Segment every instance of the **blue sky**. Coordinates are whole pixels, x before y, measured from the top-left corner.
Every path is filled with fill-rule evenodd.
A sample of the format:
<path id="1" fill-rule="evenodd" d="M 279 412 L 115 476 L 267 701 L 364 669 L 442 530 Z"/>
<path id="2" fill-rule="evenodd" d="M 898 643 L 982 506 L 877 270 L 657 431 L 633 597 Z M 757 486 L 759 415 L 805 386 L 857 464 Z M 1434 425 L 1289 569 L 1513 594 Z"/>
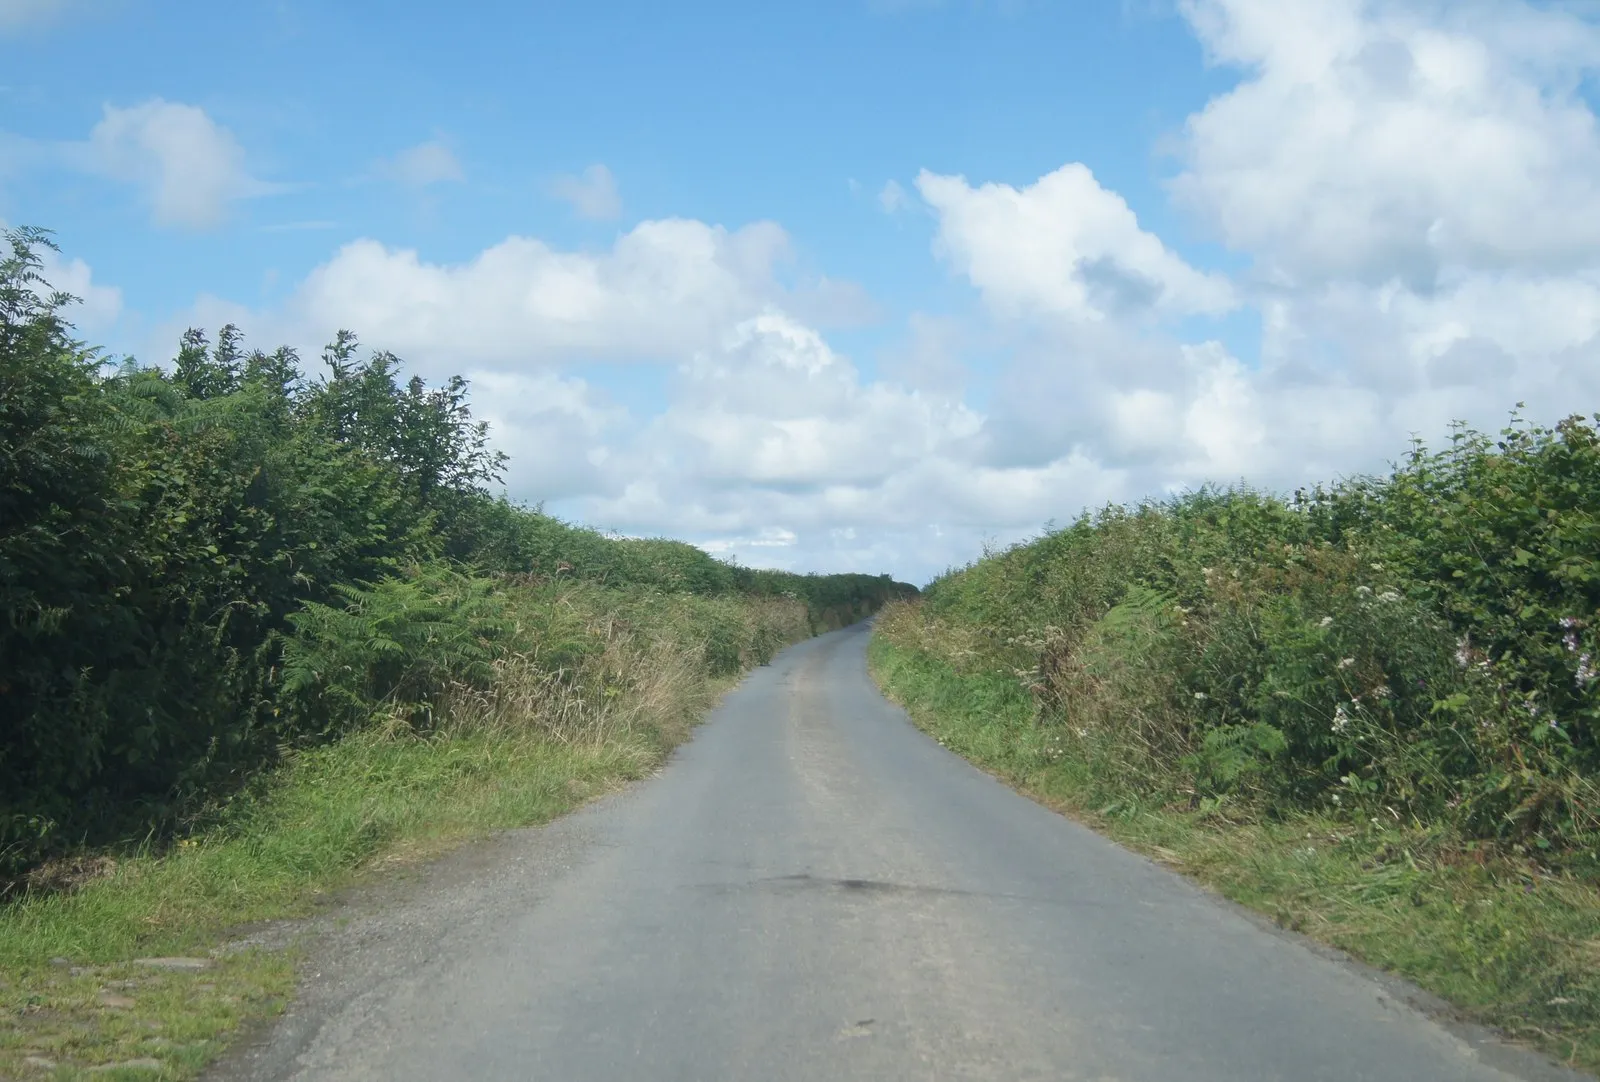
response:
<path id="1" fill-rule="evenodd" d="M 371 235 L 442 260 L 461 260 L 514 231 L 566 246 L 608 245 L 618 224 L 586 222 L 546 192 L 549 179 L 601 162 L 620 180 L 627 220 L 678 216 L 728 224 L 775 218 L 795 236 L 801 264 L 872 285 L 874 297 L 899 309 L 916 304 L 948 278 L 926 258 L 929 232 L 884 217 L 876 196 L 890 177 L 904 184 L 921 168 L 1026 183 L 1071 157 L 1083 158 L 1147 215 L 1165 215 L 1156 142 L 1229 77 L 1203 67 L 1198 43 L 1179 19 L 1117 5 L 877 4 L 856 0 L 817 4 L 475 4 L 476 18 L 462 21 L 431 4 L 121 3 L 65 9 L 15 37 L 22 63 L 7 68 L 4 104 L 7 130 L 37 140 L 84 137 L 107 103 L 131 104 L 155 98 L 198 105 L 243 143 L 253 175 L 284 190 L 234 207 L 228 231 L 175 237 L 140 214 L 138 191 L 109 192 L 98 180 L 39 173 L 7 191 L 6 211 L 52 222 L 66 244 L 123 284 L 130 305 L 141 310 L 178 307 L 201 288 L 249 300 L 261 295 L 263 271 L 276 268 L 280 290 L 346 240 Z M 416 191 L 375 177 L 373 163 L 433 139 L 449 147 L 467 179 Z"/>
<path id="2" fill-rule="evenodd" d="M 1062 0 L 837 0 L 816 4 L 478 3 L 469 20 L 437 5 L 0 0 L 0 220 L 54 228 L 63 251 L 52 274 L 86 298 L 78 317 L 86 337 L 149 361 L 164 359 L 181 327 L 235 320 L 258 342 L 314 348 L 341 324 L 432 374 L 467 373 L 513 462 L 510 494 L 623 532 L 679 535 L 752 563 L 893 571 L 917 579 L 1103 500 L 1157 495 L 1214 478 L 1282 486 L 1377 465 L 1456 416 L 1492 425 L 1519 399 L 1543 416 L 1593 408 L 1600 308 L 1600 149 L 1590 91 L 1600 52 L 1593 10 L 1576 5 L 1389 0 Z"/>

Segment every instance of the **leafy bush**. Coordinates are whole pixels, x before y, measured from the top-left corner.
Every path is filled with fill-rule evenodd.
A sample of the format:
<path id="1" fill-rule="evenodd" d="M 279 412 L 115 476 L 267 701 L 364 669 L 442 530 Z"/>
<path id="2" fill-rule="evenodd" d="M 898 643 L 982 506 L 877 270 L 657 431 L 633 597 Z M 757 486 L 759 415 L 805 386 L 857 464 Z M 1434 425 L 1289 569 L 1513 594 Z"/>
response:
<path id="1" fill-rule="evenodd" d="M 443 693 L 458 685 L 481 689 L 494 683 L 493 663 L 508 632 L 507 602 L 492 580 L 467 576 L 438 565 L 424 565 L 408 575 L 386 578 L 368 588 L 345 585 L 336 588 L 343 605 L 310 602 L 288 618 L 296 631 L 284 642 L 281 705 L 314 725 L 319 737 L 366 727 L 381 713 L 406 720 L 415 727 L 428 728 Z"/>

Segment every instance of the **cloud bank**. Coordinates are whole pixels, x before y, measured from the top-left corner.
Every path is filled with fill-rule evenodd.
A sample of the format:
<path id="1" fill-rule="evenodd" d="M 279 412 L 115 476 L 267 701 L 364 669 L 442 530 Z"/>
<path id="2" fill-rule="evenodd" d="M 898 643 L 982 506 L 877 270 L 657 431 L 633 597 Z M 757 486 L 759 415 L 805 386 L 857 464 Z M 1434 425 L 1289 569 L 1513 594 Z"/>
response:
<path id="1" fill-rule="evenodd" d="M 1237 80 L 1190 115 L 1173 139 L 1170 203 L 1233 258 L 1224 274 L 1155 232 L 1083 162 L 1069 161 L 1022 186 L 925 171 L 881 189 L 882 208 L 930 227 L 929 255 L 973 291 L 980 317 L 914 312 L 878 356 L 852 359 L 831 343 L 829 328 L 872 316 L 872 299 L 851 283 L 790 281 L 791 241 L 781 226 L 666 219 L 637 222 L 602 250 L 570 250 L 514 235 L 461 262 L 439 263 L 371 239 L 343 246 L 270 311 L 233 310 L 260 335 L 311 343 L 346 325 L 435 375 L 465 369 L 513 464 L 510 492 L 621 531 L 680 535 L 750 562 L 819 569 L 865 568 L 921 578 L 1088 506 L 1243 478 L 1277 488 L 1383 466 L 1417 432 L 1437 439 L 1456 418 L 1494 427 L 1517 401 L 1548 419 L 1600 401 L 1600 132 L 1580 87 L 1600 64 L 1600 31 L 1560 8 L 1522 3 L 1184 0 L 1180 11 L 1209 57 Z M 250 184 L 234 142 L 196 109 L 156 102 L 108 113 L 91 141 L 106 168 L 145 184 L 159 219 L 203 225 Z M 614 177 L 596 165 L 551 187 L 579 216 L 609 221 L 622 213 Z M 613 383 L 619 365 L 660 380 L 666 391 L 654 407 L 625 406 Z M 1201 329 L 1225 318 L 1260 327 L 1247 359 Z M 444 158 L 418 162 L 417 176 L 451 179 Z"/>

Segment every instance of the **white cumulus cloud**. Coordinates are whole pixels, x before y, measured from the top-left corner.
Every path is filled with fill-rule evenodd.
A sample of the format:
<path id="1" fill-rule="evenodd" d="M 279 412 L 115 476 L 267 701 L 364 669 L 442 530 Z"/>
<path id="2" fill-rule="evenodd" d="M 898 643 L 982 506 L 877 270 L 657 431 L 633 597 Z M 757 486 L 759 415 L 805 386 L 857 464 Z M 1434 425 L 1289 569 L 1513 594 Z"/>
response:
<path id="1" fill-rule="evenodd" d="M 496 446 L 512 458 L 511 488 L 519 498 L 532 502 L 568 499 L 615 490 L 615 444 L 627 429 L 627 411 L 611 403 L 582 379 L 548 371 L 525 373 L 480 371 L 472 373 L 474 414 L 490 423 Z"/>
<path id="2" fill-rule="evenodd" d="M 1072 162 L 1021 190 L 999 182 L 971 186 L 964 177 L 921 172 L 915 184 L 939 219 L 938 250 L 977 287 L 991 306 L 1004 314 L 1047 313 L 1082 322 L 1155 313 L 1221 313 L 1234 305 L 1233 291 L 1225 278 L 1194 269 L 1141 226 L 1122 197 L 1100 186 L 1087 166 Z"/>
<path id="3" fill-rule="evenodd" d="M 802 487 L 879 484 L 891 474 L 976 434 L 977 418 L 963 407 L 883 383 L 864 384 L 852 362 L 833 351 L 820 334 L 779 311 L 770 311 L 734 326 L 716 349 L 698 353 L 685 367 L 671 407 L 659 423 L 656 435 L 695 481 Z"/>
<path id="4" fill-rule="evenodd" d="M 85 164 L 116 179 L 137 183 L 145 189 L 156 223 L 198 229 L 215 226 L 225 218 L 230 201 L 266 192 L 270 187 L 253 179 L 246 169 L 244 151 L 231 132 L 214 121 L 202 108 L 157 98 L 128 108 L 105 105 L 103 117 L 90 134 Z"/>
<path id="5" fill-rule="evenodd" d="M 1185 170 L 1173 182 L 1174 195 L 1229 245 L 1251 255 L 1280 280 L 1305 285 L 1344 279 L 1429 285 L 1448 272 L 1521 270 L 1568 271 L 1591 265 L 1600 246 L 1600 147 L 1594 114 L 1579 93 L 1576 73 L 1600 67 L 1600 32 L 1571 14 L 1519 4 L 1465 4 L 1445 18 L 1435 6 L 1343 0 L 1189 0 L 1184 9 L 1215 60 L 1243 70 L 1243 80 L 1189 119 L 1184 139 Z"/>
<path id="6" fill-rule="evenodd" d="M 394 249 L 369 239 L 349 243 L 302 281 L 280 319 L 298 337 L 322 340 L 339 327 L 359 328 L 386 347 L 420 362 L 512 369 L 594 359 L 675 361 L 716 340 L 726 328 L 758 311 L 781 292 L 773 268 L 788 255 L 788 239 L 781 227 L 759 222 L 733 231 L 685 219 L 643 222 L 600 253 L 559 250 L 534 238 L 510 237 L 461 264 L 431 263 L 412 250 Z"/>

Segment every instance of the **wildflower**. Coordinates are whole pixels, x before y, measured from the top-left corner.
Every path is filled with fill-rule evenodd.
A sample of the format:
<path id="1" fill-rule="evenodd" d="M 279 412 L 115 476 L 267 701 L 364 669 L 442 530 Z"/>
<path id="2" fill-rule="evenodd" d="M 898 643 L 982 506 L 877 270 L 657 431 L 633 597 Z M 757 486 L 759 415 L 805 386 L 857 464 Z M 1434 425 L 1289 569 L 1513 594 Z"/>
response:
<path id="1" fill-rule="evenodd" d="M 1460 639 L 1454 656 L 1458 666 L 1464 669 L 1468 667 L 1471 661 L 1470 635 L 1463 634 Z"/>
<path id="2" fill-rule="evenodd" d="M 1081 738 L 1086 738 L 1089 734 L 1088 730 L 1084 728 L 1077 728 L 1076 731 L 1077 735 Z"/>
<path id="3" fill-rule="evenodd" d="M 1207 693 L 1198 691 L 1193 696 L 1196 701 L 1204 701 L 1208 699 Z"/>
<path id="4" fill-rule="evenodd" d="M 1383 564 L 1376 562 L 1370 564 L 1371 569 L 1375 571 L 1383 571 Z"/>
<path id="5" fill-rule="evenodd" d="M 1330 616 L 1325 616 L 1319 621 L 1319 627 L 1326 628 L 1333 624 L 1333 618 Z"/>
<path id="6" fill-rule="evenodd" d="M 1378 685 L 1368 693 L 1375 698 L 1382 699 L 1389 698 L 1392 694 L 1391 689 L 1386 685 Z"/>
<path id="7" fill-rule="evenodd" d="M 1377 596 L 1378 601 L 1388 603 L 1393 603 L 1399 601 L 1401 597 L 1399 593 L 1393 590 L 1386 590 Z"/>
<path id="8" fill-rule="evenodd" d="M 1569 616 L 1562 618 L 1559 622 L 1560 626 L 1565 630 L 1571 631 L 1584 626 L 1582 621 L 1575 617 Z"/>
<path id="9" fill-rule="evenodd" d="M 1336 706 L 1331 729 L 1335 733 L 1343 733 L 1349 726 L 1350 718 L 1342 703 Z"/>
<path id="10" fill-rule="evenodd" d="M 1569 653 L 1576 653 L 1579 648 L 1579 643 L 1577 635 L 1575 631 L 1568 631 L 1563 637 L 1563 642 Z"/>
<path id="11" fill-rule="evenodd" d="M 1359 596 L 1363 597 L 1370 596 L 1373 592 L 1371 588 L 1365 585 L 1361 585 L 1355 588 L 1355 593 Z"/>
<path id="12" fill-rule="evenodd" d="M 1580 688 L 1585 688 L 1595 680 L 1598 674 L 1590 653 L 1586 652 L 1579 657 L 1575 677 L 1576 682 Z"/>
<path id="13" fill-rule="evenodd" d="M 1351 657 L 1347 657 L 1342 659 L 1337 663 L 1336 668 L 1342 670 L 1349 668 L 1355 664 L 1355 658 Z"/>

